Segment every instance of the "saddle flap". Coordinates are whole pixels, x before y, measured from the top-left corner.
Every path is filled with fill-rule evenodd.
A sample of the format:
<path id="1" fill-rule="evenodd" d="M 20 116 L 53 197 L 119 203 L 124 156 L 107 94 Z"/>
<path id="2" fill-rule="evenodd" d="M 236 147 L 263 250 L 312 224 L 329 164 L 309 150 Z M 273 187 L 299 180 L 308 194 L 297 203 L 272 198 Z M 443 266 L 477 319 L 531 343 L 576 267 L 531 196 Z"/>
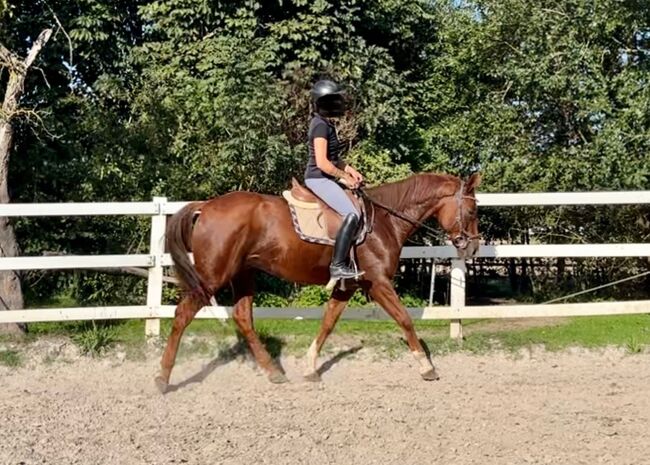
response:
<path id="1" fill-rule="evenodd" d="M 299 183 L 296 179 L 292 178 L 291 190 L 284 190 L 282 195 L 289 205 L 296 231 L 303 240 L 325 244 L 332 245 L 342 222 L 341 216 L 320 199 L 310 190 Z M 345 192 L 362 215 L 364 222 L 366 213 L 363 203 L 350 191 Z M 357 238 L 357 243 L 362 242 L 367 231 L 365 223 Z"/>

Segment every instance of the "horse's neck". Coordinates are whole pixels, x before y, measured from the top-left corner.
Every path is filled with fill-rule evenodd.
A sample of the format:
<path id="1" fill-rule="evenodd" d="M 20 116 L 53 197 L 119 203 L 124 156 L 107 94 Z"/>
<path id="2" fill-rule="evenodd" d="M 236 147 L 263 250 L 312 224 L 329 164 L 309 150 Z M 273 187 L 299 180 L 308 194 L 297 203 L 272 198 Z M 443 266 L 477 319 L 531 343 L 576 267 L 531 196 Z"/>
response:
<path id="1" fill-rule="evenodd" d="M 402 245 L 417 228 L 417 224 L 426 220 L 435 215 L 436 207 L 441 198 L 437 194 L 438 186 L 447 181 L 448 177 L 440 175 L 423 174 L 413 176 L 403 181 L 379 188 L 377 193 L 381 203 L 397 212 L 402 216 L 412 220 L 416 223 L 409 222 L 394 215 L 388 215 L 396 239 Z"/>

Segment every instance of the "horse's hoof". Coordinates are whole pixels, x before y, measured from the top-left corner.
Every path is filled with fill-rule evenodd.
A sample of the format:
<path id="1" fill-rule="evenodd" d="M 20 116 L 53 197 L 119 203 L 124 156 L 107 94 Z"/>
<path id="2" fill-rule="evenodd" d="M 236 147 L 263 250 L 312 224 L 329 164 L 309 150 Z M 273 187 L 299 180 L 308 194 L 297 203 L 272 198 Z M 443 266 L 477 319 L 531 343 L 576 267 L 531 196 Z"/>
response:
<path id="1" fill-rule="evenodd" d="M 268 378 L 271 383 L 277 384 L 281 384 L 289 382 L 288 378 L 282 373 L 278 371 L 279 372 L 274 372 L 270 374 L 269 374 Z"/>
<path id="2" fill-rule="evenodd" d="M 157 388 L 161 394 L 165 394 L 167 392 L 168 388 L 168 382 L 164 380 L 161 376 L 157 376 L 155 379 L 155 383 Z"/>
<path id="3" fill-rule="evenodd" d="M 422 378 L 427 381 L 432 381 L 439 380 L 439 376 L 436 371 L 435 368 L 432 368 L 423 373 L 421 373 Z"/>
<path id="4" fill-rule="evenodd" d="M 305 381 L 312 382 L 320 382 L 321 380 L 321 378 L 318 372 L 314 371 L 314 372 L 307 374 L 306 373 L 303 377 Z"/>

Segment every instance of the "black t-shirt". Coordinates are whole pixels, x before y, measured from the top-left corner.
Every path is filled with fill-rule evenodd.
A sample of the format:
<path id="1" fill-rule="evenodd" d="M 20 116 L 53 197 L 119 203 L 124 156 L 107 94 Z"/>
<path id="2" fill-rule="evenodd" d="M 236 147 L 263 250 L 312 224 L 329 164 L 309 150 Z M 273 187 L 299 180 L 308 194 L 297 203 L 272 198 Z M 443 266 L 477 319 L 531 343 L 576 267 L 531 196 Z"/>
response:
<path id="1" fill-rule="evenodd" d="M 305 172 L 305 179 L 312 178 L 322 178 L 335 179 L 333 177 L 319 169 L 316 163 L 314 148 L 314 139 L 318 137 L 326 138 L 327 142 L 327 157 L 334 165 L 338 166 L 341 149 L 341 145 L 339 141 L 333 124 L 318 114 L 315 114 L 311 121 L 308 134 L 309 158 Z"/>

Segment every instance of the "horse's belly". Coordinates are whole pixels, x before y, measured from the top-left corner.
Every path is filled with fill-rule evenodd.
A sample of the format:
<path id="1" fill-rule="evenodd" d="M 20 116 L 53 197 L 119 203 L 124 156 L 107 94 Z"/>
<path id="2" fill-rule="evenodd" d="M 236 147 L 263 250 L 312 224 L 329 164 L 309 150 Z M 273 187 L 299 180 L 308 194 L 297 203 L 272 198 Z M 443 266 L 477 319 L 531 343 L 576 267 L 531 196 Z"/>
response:
<path id="1" fill-rule="evenodd" d="M 247 265 L 288 281 L 304 284 L 323 284 L 329 280 L 329 264 L 331 259 L 332 247 L 309 243 L 299 239 L 293 230 L 289 231 L 285 230 L 284 234 L 280 234 L 263 246 L 251 253 L 247 260 Z"/>

